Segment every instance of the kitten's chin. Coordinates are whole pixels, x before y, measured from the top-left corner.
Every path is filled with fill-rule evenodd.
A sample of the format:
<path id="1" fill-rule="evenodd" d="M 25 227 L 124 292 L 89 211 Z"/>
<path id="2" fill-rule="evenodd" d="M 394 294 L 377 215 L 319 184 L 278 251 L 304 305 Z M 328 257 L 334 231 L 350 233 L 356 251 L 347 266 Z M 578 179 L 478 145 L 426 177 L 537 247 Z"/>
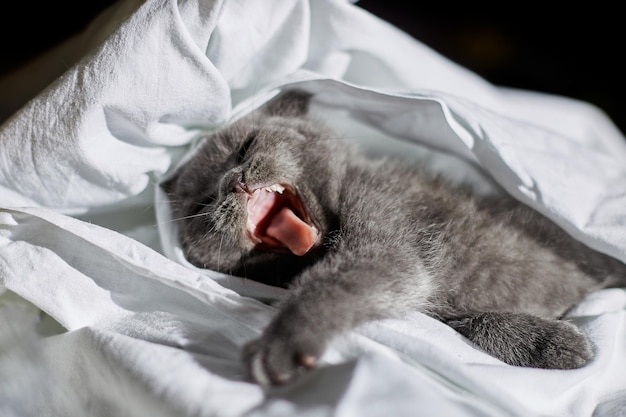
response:
<path id="1" fill-rule="evenodd" d="M 301 256 L 309 252 L 319 240 L 319 231 L 310 217 L 308 210 L 298 193 L 296 187 L 283 183 L 278 183 L 270 186 L 255 189 L 248 192 L 246 236 L 258 249 L 291 253 Z"/>

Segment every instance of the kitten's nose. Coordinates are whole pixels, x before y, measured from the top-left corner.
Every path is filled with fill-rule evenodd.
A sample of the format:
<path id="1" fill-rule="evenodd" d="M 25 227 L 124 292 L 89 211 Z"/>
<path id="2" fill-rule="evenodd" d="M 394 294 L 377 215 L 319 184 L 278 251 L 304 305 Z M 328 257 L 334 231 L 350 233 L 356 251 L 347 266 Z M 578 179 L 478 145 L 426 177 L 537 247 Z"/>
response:
<path id="1" fill-rule="evenodd" d="M 223 189 L 228 191 L 235 192 L 244 192 L 249 194 L 250 190 L 243 180 L 243 172 L 239 169 L 235 169 L 227 173 L 223 180 Z"/>

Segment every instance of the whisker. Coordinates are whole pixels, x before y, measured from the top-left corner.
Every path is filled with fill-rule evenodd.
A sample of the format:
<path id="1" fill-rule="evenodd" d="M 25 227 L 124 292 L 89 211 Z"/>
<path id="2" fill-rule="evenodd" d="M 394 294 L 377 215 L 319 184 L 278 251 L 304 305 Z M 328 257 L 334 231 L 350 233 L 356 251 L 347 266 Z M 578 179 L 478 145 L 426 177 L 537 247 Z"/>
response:
<path id="1" fill-rule="evenodd" d="M 192 205 L 199 206 L 202 208 L 208 207 L 217 199 L 214 197 L 208 197 L 203 199 L 201 200 L 203 201 L 195 201 L 191 202 Z M 163 203 L 178 204 L 187 202 L 187 200 L 183 199 L 167 199 L 165 200 L 159 199 L 154 200 L 158 203 Z M 207 201 L 209 202 L 204 202 Z"/>
<path id="2" fill-rule="evenodd" d="M 243 274 L 243 278 L 248 278 L 247 268 L 246 265 L 246 261 L 244 257 L 245 256 L 240 257 L 242 258 Z"/>
<path id="3" fill-rule="evenodd" d="M 223 233 L 220 237 L 220 242 L 218 250 L 217 265 L 217 272 L 221 272 L 220 268 L 221 264 L 221 255 L 222 245 L 224 236 Z"/>
<path id="4" fill-rule="evenodd" d="M 192 218 L 205 216 L 205 217 L 209 215 L 209 213 L 199 213 L 197 214 L 191 215 L 175 218 L 165 221 L 159 222 L 153 226 L 160 226 L 188 219 Z"/>

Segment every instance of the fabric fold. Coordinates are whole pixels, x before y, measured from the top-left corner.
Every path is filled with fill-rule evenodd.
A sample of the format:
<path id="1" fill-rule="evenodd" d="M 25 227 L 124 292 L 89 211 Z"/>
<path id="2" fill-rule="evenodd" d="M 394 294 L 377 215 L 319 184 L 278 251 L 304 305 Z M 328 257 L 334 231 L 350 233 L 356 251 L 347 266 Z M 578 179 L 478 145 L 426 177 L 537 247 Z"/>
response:
<path id="1" fill-rule="evenodd" d="M 86 53 L 0 127 L 0 325 L 0 356 L 0 371 L 16 372 L 15 386 L 0 380 L 0 412 L 43 415 L 278 416 L 299 413 L 314 416 L 343 415 L 378 416 L 381 409 L 393 415 L 518 416 L 559 415 L 613 417 L 615 409 L 625 403 L 626 299 L 624 289 L 602 290 L 587 298 L 567 316 L 591 338 L 597 356 L 588 366 L 574 371 L 550 371 L 509 367 L 473 348 L 462 337 L 438 321 L 419 314 L 409 318 L 370 323 L 334 340 L 322 360 L 323 367 L 288 387 L 266 391 L 246 380 L 240 357 L 241 347 L 264 329 L 286 291 L 192 266 L 183 257 L 167 196 L 158 185 L 193 153 L 203 135 L 257 108 L 281 90 L 297 87 L 314 93 L 312 108 L 342 135 L 373 151 L 428 163 L 457 180 L 469 180 L 482 192 L 506 192 L 545 214 L 582 242 L 626 262 L 626 139 L 600 109 L 576 100 L 495 86 L 351 3 L 343 0 L 119 0 L 74 41 Z M 43 323 L 55 320 L 53 333 L 39 333 Z M 39 399 L 27 408 L 34 391 Z"/>

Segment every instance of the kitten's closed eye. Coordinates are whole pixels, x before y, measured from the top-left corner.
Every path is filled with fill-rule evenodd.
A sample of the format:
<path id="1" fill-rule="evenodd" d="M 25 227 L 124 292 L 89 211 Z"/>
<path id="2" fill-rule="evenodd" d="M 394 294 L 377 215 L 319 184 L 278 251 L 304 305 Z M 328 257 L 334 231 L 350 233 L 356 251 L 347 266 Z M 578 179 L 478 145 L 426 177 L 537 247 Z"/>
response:
<path id="1" fill-rule="evenodd" d="M 237 162 L 240 163 L 244 160 L 249 150 L 254 143 L 257 137 L 257 132 L 255 131 L 249 134 L 237 152 Z"/>

